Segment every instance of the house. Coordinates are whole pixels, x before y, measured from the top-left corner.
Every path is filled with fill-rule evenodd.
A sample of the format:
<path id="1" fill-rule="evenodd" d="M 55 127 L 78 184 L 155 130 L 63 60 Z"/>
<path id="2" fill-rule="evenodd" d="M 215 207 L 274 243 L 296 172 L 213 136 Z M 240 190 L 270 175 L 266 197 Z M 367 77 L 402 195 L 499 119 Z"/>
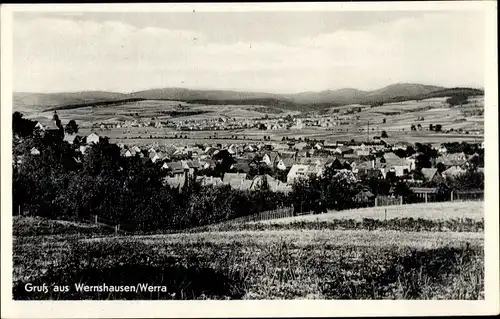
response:
<path id="1" fill-rule="evenodd" d="M 154 164 L 155 162 L 163 159 L 163 154 L 160 152 L 151 152 L 149 157 Z"/>
<path id="2" fill-rule="evenodd" d="M 462 152 L 463 153 L 443 154 L 436 159 L 437 163 L 441 163 L 447 168 L 454 166 L 464 166 L 467 162 L 467 156 Z"/>
<path id="3" fill-rule="evenodd" d="M 382 163 L 386 164 L 386 168 L 390 171 L 394 172 L 396 176 L 400 177 L 408 173 L 414 169 L 414 161 L 398 157 L 395 153 L 389 152 L 384 154 L 380 161 Z"/>
<path id="4" fill-rule="evenodd" d="M 215 167 L 215 163 L 212 159 L 208 158 L 206 158 L 202 160 L 199 160 L 201 168 L 202 169 L 214 169 Z"/>
<path id="5" fill-rule="evenodd" d="M 144 154 L 143 154 L 141 149 L 137 146 L 133 146 L 131 149 L 132 152 L 140 155 L 140 157 L 143 157 Z"/>
<path id="6" fill-rule="evenodd" d="M 257 148 L 251 145 L 247 145 L 244 147 L 244 151 L 247 152 L 253 152 L 257 150 Z"/>
<path id="7" fill-rule="evenodd" d="M 429 198 L 435 197 L 437 195 L 438 191 L 438 189 L 436 188 L 416 187 L 410 187 L 410 190 L 413 191 L 416 196 L 426 202 L 428 202 Z"/>
<path id="8" fill-rule="evenodd" d="M 33 155 L 39 155 L 41 154 L 39 150 L 35 147 L 32 147 L 30 151 L 30 154 Z"/>
<path id="9" fill-rule="evenodd" d="M 290 158 L 284 158 L 279 160 L 276 165 L 276 168 L 283 171 L 283 170 L 287 170 L 291 168 L 295 163 L 295 161 L 293 158 L 289 157 Z"/>
<path id="10" fill-rule="evenodd" d="M 246 181 L 247 174 L 245 173 L 225 173 L 222 180 L 223 184 L 229 185 L 233 188 L 238 189 L 240 189 L 244 181 Z M 248 184 L 248 189 L 251 185 L 251 180 L 249 186 Z"/>
<path id="11" fill-rule="evenodd" d="M 87 150 L 88 146 L 82 145 L 79 147 L 79 151 L 81 154 L 85 154 L 86 150 Z"/>
<path id="12" fill-rule="evenodd" d="M 184 175 L 183 174 L 181 175 L 175 175 L 172 177 L 169 176 L 165 177 L 164 182 L 167 186 L 168 185 L 173 188 L 177 188 L 181 189 L 185 184 L 186 183 L 186 179 Z"/>
<path id="13" fill-rule="evenodd" d="M 438 183 L 443 181 L 443 178 L 436 168 L 422 168 L 421 171 L 425 181 L 431 182 Z"/>
<path id="14" fill-rule="evenodd" d="M 290 170 L 287 175 L 287 182 L 288 184 L 292 184 L 296 182 L 296 180 L 300 179 L 301 178 L 307 178 L 308 176 L 309 167 L 308 165 L 298 164 L 294 164 L 290 169 Z"/>
<path id="15" fill-rule="evenodd" d="M 237 154 L 237 146 L 233 144 L 232 144 L 227 148 L 229 149 L 227 149 L 230 154 L 232 155 Z"/>
<path id="16" fill-rule="evenodd" d="M 356 162 L 358 161 L 353 161 L 351 164 L 351 166 L 353 173 L 358 173 L 360 169 L 361 170 L 366 170 L 374 168 L 374 162 L 372 161 L 362 161 Z"/>
<path id="17" fill-rule="evenodd" d="M 354 151 L 351 147 L 345 146 L 338 146 L 334 151 L 335 154 L 339 154 L 342 155 L 346 154 L 350 154 L 354 153 Z"/>
<path id="18" fill-rule="evenodd" d="M 253 180 L 253 182 L 250 188 L 252 190 L 256 190 L 260 188 L 262 185 L 265 178 L 266 180 L 270 190 L 273 192 L 281 192 L 286 193 L 291 191 L 291 186 L 278 180 L 277 180 L 271 176 L 266 174 L 267 175 L 262 175 L 256 176 Z"/>
<path id="19" fill-rule="evenodd" d="M 120 152 L 120 156 L 123 157 L 131 157 L 133 156 L 131 151 L 127 149 L 121 149 Z"/>
<path id="20" fill-rule="evenodd" d="M 63 140 L 69 143 L 69 144 L 73 144 L 77 136 L 77 134 L 71 134 L 65 133 L 64 136 Z"/>
<path id="21" fill-rule="evenodd" d="M 358 169 L 357 175 L 357 179 L 359 180 L 364 179 L 382 179 L 385 177 L 380 169 Z"/>
<path id="22" fill-rule="evenodd" d="M 279 143 L 274 145 L 274 150 L 278 150 L 276 151 L 283 150 L 287 150 L 289 149 L 289 145 L 284 143 Z"/>
<path id="23" fill-rule="evenodd" d="M 39 129 L 42 133 L 43 135 L 48 134 L 60 134 L 58 133 L 64 134 L 64 130 L 58 117 L 56 111 L 54 114 L 54 120 L 51 120 L 47 118 L 43 117 L 38 117 L 32 120 L 36 121 L 35 128 L 35 129 Z"/>
<path id="24" fill-rule="evenodd" d="M 90 134 L 86 137 L 86 143 L 89 144 L 93 143 L 95 144 L 99 143 L 100 138 L 99 135 L 94 132 Z"/>
<path id="25" fill-rule="evenodd" d="M 375 196 L 374 195 L 371 191 L 367 189 L 362 189 L 364 190 L 360 190 L 354 197 L 354 201 L 358 203 L 359 204 L 365 205 L 369 205 L 372 203 L 374 203 Z"/>
<path id="26" fill-rule="evenodd" d="M 325 164 L 326 165 L 324 166 L 331 167 L 335 170 L 346 169 L 347 167 L 351 168 L 349 163 L 344 159 L 340 159 L 336 157 L 332 158 L 329 158 Z"/>
<path id="27" fill-rule="evenodd" d="M 370 154 L 370 150 L 368 149 L 359 149 L 354 152 L 357 156 L 369 156 Z"/>
<path id="28" fill-rule="evenodd" d="M 197 182 L 200 183 L 201 186 L 207 186 L 211 185 L 214 186 L 218 186 L 223 184 L 222 180 L 220 177 L 206 176 L 197 176 L 196 179 Z"/>
<path id="29" fill-rule="evenodd" d="M 393 151 L 399 149 L 406 150 L 408 146 L 409 147 L 413 147 L 413 144 L 407 142 L 401 141 L 397 142 L 392 146 L 392 149 Z"/>
<path id="30" fill-rule="evenodd" d="M 268 152 L 263 155 L 262 160 L 266 165 L 270 167 L 274 167 L 280 159 L 280 155 L 276 152 Z"/>
<path id="31" fill-rule="evenodd" d="M 166 169 L 173 175 L 184 175 L 184 167 L 182 163 L 180 162 L 167 162 L 162 165 L 162 169 Z"/>
<path id="32" fill-rule="evenodd" d="M 194 175 L 194 173 L 198 171 L 201 167 L 201 166 L 200 162 L 196 160 L 191 160 L 193 161 L 181 161 L 182 164 L 184 169 L 185 170 L 187 171 L 189 175 Z"/>
<path id="33" fill-rule="evenodd" d="M 296 143 L 293 147 L 293 149 L 300 151 L 307 147 L 308 145 L 308 143 L 304 142 L 298 142 L 300 143 Z"/>
<path id="34" fill-rule="evenodd" d="M 323 168 L 319 166 L 310 165 L 298 164 L 294 164 L 290 169 L 290 170 L 287 175 L 287 183 L 289 184 L 293 184 L 299 179 L 303 178 L 307 179 L 311 175 L 315 175 L 320 176 L 323 172 Z"/>
<path id="35" fill-rule="evenodd" d="M 37 121 L 35 127 L 35 129 L 39 129 L 41 131 L 45 131 L 45 127 L 41 122 Z"/>

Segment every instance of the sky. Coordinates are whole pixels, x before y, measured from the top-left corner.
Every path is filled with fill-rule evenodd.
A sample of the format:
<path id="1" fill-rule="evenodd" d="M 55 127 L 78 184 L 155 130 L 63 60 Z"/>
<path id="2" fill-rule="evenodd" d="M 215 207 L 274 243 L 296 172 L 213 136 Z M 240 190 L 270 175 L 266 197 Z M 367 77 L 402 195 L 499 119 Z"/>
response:
<path id="1" fill-rule="evenodd" d="M 346 88 L 371 90 L 395 83 L 418 83 L 453 87 L 457 86 L 484 87 L 485 13 L 478 11 L 390 12 L 237 12 L 89 13 L 14 13 L 13 28 L 13 85 L 16 92 L 63 92 L 91 90 L 125 92 L 167 87 L 180 87 L 196 89 L 225 89 L 261 92 L 288 93 Z"/>

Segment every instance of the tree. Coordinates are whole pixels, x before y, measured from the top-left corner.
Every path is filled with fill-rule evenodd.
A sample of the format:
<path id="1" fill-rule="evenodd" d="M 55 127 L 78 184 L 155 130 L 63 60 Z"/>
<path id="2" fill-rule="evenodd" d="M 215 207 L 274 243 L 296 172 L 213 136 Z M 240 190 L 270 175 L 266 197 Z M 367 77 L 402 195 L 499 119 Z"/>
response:
<path id="1" fill-rule="evenodd" d="M 260 130 L 266 130 L 267 128 L 265 124 L 261 123 L 259 123 L 258 128 Z"/>
<path id="2" fill-rule="evenodd" d="M 440 173 L 444 172 L 446 169 L 445 165 L 442 163 L 440 162 L 436 164 L 436 168 L 438 171 Z"/>
<path id="3" fill-rule="evenodd" d="M 456 190 L 471 190 L 484 189 L 484 174 L 481 172 L 473 171 L 469 170 L 469 171 L 452 178 L 448 181 L 448 185 L 452 188 Z"/>
<path id="4" fill-rule="evenodd" d="M 416 128 L 414 124 L 412 124 L 411 127 L 411 131 L 416 131 Z"/>
<path id="5" fill-rule="evenodd" d="M 32 135 L 34 131 L 36 123 L 36 122 L 32 121 L 28 119 L 24 119 L 22 113 L 16 111 L 16 112 L 13 113 L 12 122 L 12 129 L 13 135 L 16 135 L 20 137 L 27 137 Z"/>
<path id="6" fill-rule="evenodd" d="M 437 132 L 441 132 L 442 128 L 442 125 L 440 124 L 436 124 L 434 130 L 435 131 Z"/>
<path id="7" fill-rule="evenodd" d="M 385 124 L 386 122 L 386 118 L 383 118 L 382 123 Z"/>
<path id="8" fill-rule="evenodd" d="M 434 125 L 433 124 L 429 124 L 429 131 L 433 131 L 434 129 Z"/>
<path id="9" fill-rule="evenodd" d="M 468 103 L 468 96 L 463 94 L 457 94 L 459 95 L 454 95 L 447 99 L 446 101 L 450 106 L 463 105 Z"/>
<path id="10" fill-rule="evenodd" d="M 396 149 L 394 152 L 394 154 L 401 158 L 405 158 L 407 154 L 405 150 L 401 149 Z"/>
<path id="11" fill-rule="evenodd" d="M 406 149 L 406 157 L 408 157 L 416 153 L 415 149 L 410 145 L 408 145 Z"/>
<path id="12" fill-rule="evenodd" d="M 387 138 L 388 136 L 386 131 L 384 129 L 381 133 L 381 137 L 383 138 Z"/>

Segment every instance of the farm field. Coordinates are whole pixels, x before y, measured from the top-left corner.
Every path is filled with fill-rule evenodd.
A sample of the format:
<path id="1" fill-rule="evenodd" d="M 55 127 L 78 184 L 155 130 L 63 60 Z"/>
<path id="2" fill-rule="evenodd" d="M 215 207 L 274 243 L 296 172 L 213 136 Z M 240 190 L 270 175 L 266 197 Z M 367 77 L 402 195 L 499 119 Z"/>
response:
<path id="1" fill-rule="evenodd" d="M 354 139 L 357 141 L 366 141 L 368 137 L 366 132 L 355 132 L 335 131 L 318 128 L 309 128 L 301 130 L 268 130 L 264 131 L 256 129 L 235 130 L 221 131 L 177 131 L 166 128 L 158 129 L 151 127 L 145 127 L 141 128 L 114 128 L 109 130 L 105 130 L 84 128 L 80 129 L 79 134 L 86 135 L 92 132 L 96 132 L 100 135 L 109 137 L 112 143 L 121 143 L 133 145 L 149 145 L 155 143 L 161 145 L 174 144 L 219 143 L 226 144 L 263 141 L 264 136 L 269 136 L 271 141 L 280 142 L 284 137 L 293 138 L 306 138 L 324 140 L 331 142 L 340 141 L 347 141 Z M 438 145 L 444 142 L 455 141 L 460 142 L 465 141 L 475 143 L 479 142 L 483 140 L 483 135 L 440 133 L 425 131 L 405 131 L 394 132 L 388 131 L 388 136 L 387 141 L 391 143 L 399 141 L 405 141 L 413 143 L 420 142 L 430 143 L 434 145 Z M 369 135 L 370 139 L 379 133 L 375 131 L 371 131 Z M 184 136 L 181 138 L 174 139 L 175 134 Z M 237 140 L 232 137 L 237 135 Z"/>
<path id="2" fill-rule="evenodd" d="M 243 119 L 261 118 L 267 115 L 277 114 L 286 116 L 287 114 L 294 115 L 300 113 L 296 111 L 288 111 L 276 108 L 258 105 L 206 105 L 183 102 L 179 101 L 157 100 L 144 100 L 142 101 L 128 102 L 110 106 L 84 107 L 57 110 L 59 116 L 63 122 L 73 119 L 79 123 L 83 127 L 89 127 L 94 123 L 134 120 L 157 118 L 160 120 L 169 120 L 171 117 L 161 112 L 174 111 L 200 111 L 205 113 L 201 114 L 175 117 L 175 121 L 217 118 L 221 116 L 225 116 Z M 24 107 L 21 104 L 20 110 L 30 118 L 39 117 L 51 118 L 54 111 L 42 111 L 37 109 Z"/>
<path id="3" fill-rule="evenodd" d="M 384 130 L 389 134 L 388 141 L 425 142 L 435 144 L 456 141 L 478 142 L 483 139 L 484 117 L 479 115 L 467 116 L 463 112 L 484 109 L 484 96 L 470 97 L 470 104 L 451 108 L 445 103 L 446 98 L 438 98 L 416 101 L 409 101 L 385 104 L 379 107 L 374 107 L 359 105 L 349 105 L 327 109 L 325 115 L 349 124 L 338 125 L 328 129 L 320 127 L 309 127 L 299 130 L 264 130 L 252 129 L 220 131 L 187 131 L 179 132 L 172 129 L 148 127 L 140 128 L 114 128 L 107 130 L 91 129 L 92 124 L 139 119 L 146 120 L 153 118 L 176 121 L 211 119 L 226 116 L 242 120 L 259 119 L 267 115 L 274 116 L 298 115 L 299 112 L 258 105 L 205 105 L 174 101 L 164 101 L 150 100 L 131 102 L 103 107 L 84 107 L 73 109 L 58 110 L 58 114 L 64 123 L 72 119 L 76 120 L 81 129 L 79 134 L 87 134 L 94 131 L 110 137 L 113 142 L 120 142 L 128 144 L 147 144 L 152 141 L 140 141 L 137 137 L 146 138 L 150 136 L 157 140 L 169 140 L 176 132 L 189 137 L 180 143 L 187 144 L 198 143 L 216 133 L 220 137 L 238 136 L 238 141 L 244 137 L 249 140 L 262 140 L 264 135 L 270 136 L 272 140 L 279 141 L 284 137 L 323 139 L 333 142 L 339 140 L 372 140 L 374 135 L 379 135 Z M 36 109 L 29 110 L 21 106 L 20 110 L 30 118 L 44 117 L 50 119 L 53 113 Z M 463 133 L 437 133 L 427 130 L 430 124 L 441 124 L 444 130 L 455 130 L 463 129 Z M 170 111 L 185 112 L 202 111 L 202 114 L 172 117 L 164 112 Z M 361 111 L 348 115 L 341 115 L 345 110 L 361 107 Z M 411 124 L 422 126 L 422 131 L 410 131 Z M 331 113 L 336 109 L 340 113 Z M 368 121 L 370 128 L 368 132 Z"/>
<path id="4" fill-rule="evenodd" d="M 14 299 L 220 299 L 484 299 L 484 232 L 480 229 L 458 232 L 447 230 L 434 232 L 366 229 L 339 230 L 321 229 L 293 229 L 254 231 L 220 231 L 139 236 L 112 236 L 96 233 L 79 237 L 74 231 L 60 236 L 32 236 L 30 232 L 21 230 L 36 221 L 14 218 L 14 227 L 17 231 L 13 238 L 14 278 Z M 168 292 L 146 292 L 138 293 L 114 292 L 103 295 L 73 291 L 66 294 L 26 294 L 22 288 L 27 281 L 34 283 L 70 284 L 81 282 L 91 285 L 104 282 L 109 285 L 135 285 L 139 282 L 168 286 Z M 356 212 L 346 212 L 344 218 L 355 218 Z M 456 217 L 460 212 L 445 214 L 446 218 Z M 475 215 L 482 205 L 477 205 L 473 210 Z M 428 207 L 420 204 L 422 212 Z"/>

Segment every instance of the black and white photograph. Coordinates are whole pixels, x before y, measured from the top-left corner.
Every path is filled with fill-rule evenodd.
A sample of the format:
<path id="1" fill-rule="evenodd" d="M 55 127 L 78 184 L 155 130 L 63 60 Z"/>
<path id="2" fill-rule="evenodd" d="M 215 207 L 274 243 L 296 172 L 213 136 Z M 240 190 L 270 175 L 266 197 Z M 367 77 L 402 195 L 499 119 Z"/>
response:
<path id="1" fill-rule="evenodd" d="M 496 62 L 489 63 L 487 17 L 496 6 L 464 1 L 434 10 L 428 5 L 416 10 L 419 3 L 396 9 L 371 3 L 350 3 L 355 10 L 324 10 L 319 6 L 287 11 L 291 3 L 276 3 L 268 10 L 257 5 L 185 4 L 122 8 L 109 5 L 46 6 L 32 5 L 2 8 L 2 66 L 9 64 L 10 82 L 2 85 L 2 225 L 2 235 L 10 231 L 9 255 L 2 253 L 2 264 L 9 258 L 9 276 L 7 296 L 11 301 L 169 301 L 332 300 L 491 300 L 487 293 L 498 286 L 498 258 L 490 265 L 497 276 L 487 281 L 485 228 L 498 236 L 498 199 L 485 195 L 498 184 L 498 136 L 487 137 L 486 126 L 497 126 L 497 79 L 487 79 Z"/>

